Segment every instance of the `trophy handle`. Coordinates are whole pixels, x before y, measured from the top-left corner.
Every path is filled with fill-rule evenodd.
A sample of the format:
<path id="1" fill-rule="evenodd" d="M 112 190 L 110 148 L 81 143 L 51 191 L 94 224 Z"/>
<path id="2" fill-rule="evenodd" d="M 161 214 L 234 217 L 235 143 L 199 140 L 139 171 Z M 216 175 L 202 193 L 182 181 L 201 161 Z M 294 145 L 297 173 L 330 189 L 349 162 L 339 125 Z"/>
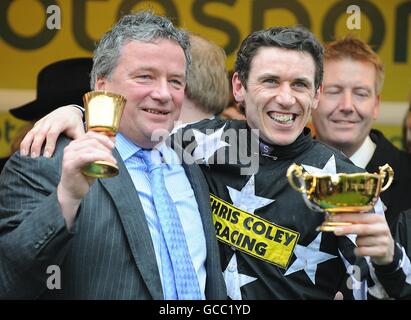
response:
<path id="1" fill-rule="evenodd" d="M 394 172 L 392 168 L 387 164 L 384 165 L 379 167 L 380 173 L 379 173 L 383 178 L 383 183 L 384 183 L 387 172 L 388 174 L 388 179 L 386 183 L 382 186 L 381 191 L 385 191 L 391 184 L 393 180 L 394 174 Z"/>
<path id="2" fill-rule="evenodd" d="M 305 184 L 305 179 L 304 179 L 302 170 L 301 166 L 294 163 L 288 168 L 287 173 L 287 175 L 286 173 L 289 182 L 292 188 L 301 193 L 307 193 L 306 187 Z M 294 178 L 298 178 L 299 182 L 304 181 L 304 184 L 302 184 L 298 186 L 295 182 Z"/>

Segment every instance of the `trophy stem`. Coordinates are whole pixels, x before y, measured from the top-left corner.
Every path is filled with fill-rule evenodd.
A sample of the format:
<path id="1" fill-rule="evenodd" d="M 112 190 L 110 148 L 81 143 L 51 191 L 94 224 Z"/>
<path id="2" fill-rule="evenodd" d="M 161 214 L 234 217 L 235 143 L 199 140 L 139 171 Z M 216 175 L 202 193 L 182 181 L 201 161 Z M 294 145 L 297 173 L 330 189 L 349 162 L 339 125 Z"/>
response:
<path id="1" fill-rule="evenodd" d="M 97 178 L 105 178 L 112 177 L 118 175 L 119 171 L 119 168 L 115 165 L 109 162 L 105 161 L 99 161 L 101 160 L 90 163 L 82 168 L 82 173 L 87 176 Z"/>
<path id="2" fill-rule="evenodd" d="M 334 231 L 336 227 L 340 226 L 344 226 L 351 225 L 351 223 L 341 222 L 324 222 L 324 223 L 316 228 L 316 231 L 320 232 L 332 232 Z"/>
<path id="3" fill-rule="evenodd" d="M 352 223 L 344 222 L 335 222 L 329 221 L 329 217 L 332 215 L 328 212 L 325 212 L 325 219 L 323 223 L 315 229 L 317 230 L 315 231 L 322 232 L 333 232 L 337 226 L 345 226 L 352 225 Z"/>

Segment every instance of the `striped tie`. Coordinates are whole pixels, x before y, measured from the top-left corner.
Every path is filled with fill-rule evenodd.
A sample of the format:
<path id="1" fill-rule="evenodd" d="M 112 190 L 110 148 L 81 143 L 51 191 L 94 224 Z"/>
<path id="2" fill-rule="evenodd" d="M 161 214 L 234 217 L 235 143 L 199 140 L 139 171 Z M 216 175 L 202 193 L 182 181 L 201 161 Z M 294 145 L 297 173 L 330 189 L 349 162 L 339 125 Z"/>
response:
<path id="1" fill-rule="evenodd" d="M 197 276 L 193 266 L 186 241 L 184 232 L 174 203 L 166 189 L 165 185 L 160 152 L 156 149 L 148 150 L 140 149 L 136 155 L 143 159 L 148 169 L 151 188 L 154 202 L 157 214 L 164 237 L 165 243 L 162 247 L 167 252 L 161 252 L 161 257 L 163 273 L 163 280 L 165 283 L 165 290 L 164 295 L 165 299 L 194 300 L 201 299 L 201 295 Z"/>

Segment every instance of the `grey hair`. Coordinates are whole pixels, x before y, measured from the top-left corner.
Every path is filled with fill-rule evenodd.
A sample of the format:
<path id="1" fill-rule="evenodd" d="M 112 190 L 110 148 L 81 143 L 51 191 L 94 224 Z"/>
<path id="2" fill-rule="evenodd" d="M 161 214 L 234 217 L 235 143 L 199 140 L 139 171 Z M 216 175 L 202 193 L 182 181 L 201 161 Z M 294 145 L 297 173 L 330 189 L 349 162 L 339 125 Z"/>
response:
<path id="1" fill-rule="evenodd" d="M 148 11 L 140 11 L 133 14 L 123 16 L 112 29 L 105 34 L 101 39 L 94 52 L 93 63 L 91 74 L 90 86 L 94 89 L 96 82 L 98 78 L 110 78 L 112 72 L 116 66 L 123 46 L 131 41 L 153 42 L 158 39 L 163 39 L 172 40 L 179 44 L 184 52 L 186 60 L 186 76 L 191 63 L 190 44 L 187 31 L 177 29 L 168 18 L 156 15 Z"/>

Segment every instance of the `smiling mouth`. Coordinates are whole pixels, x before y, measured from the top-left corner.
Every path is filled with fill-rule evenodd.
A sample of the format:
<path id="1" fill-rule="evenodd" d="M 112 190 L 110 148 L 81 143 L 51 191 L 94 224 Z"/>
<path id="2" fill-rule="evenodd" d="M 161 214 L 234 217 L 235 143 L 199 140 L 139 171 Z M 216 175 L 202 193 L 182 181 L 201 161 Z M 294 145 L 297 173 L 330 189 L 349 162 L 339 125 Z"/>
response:
<path id="1" fill-rule="evenodd" d="M 345 120 L 333 120 L 331 121 L 337 124 L 354 124 L 357 122 Z"/>
<path id="2" fill-rule="evenodd" d="M 281 124 L 288 125 L 292 124 L 295 120 L 297 116 L 296 114 L 290 113 L 284 114 L 286 113 L 270 112 L 268 114 L 270 118 L 277 122 Z"/>
<path id="3" fill-rule="evenodd" d="M 152 114 L 162 115 L 166 115 L 170 113 L 171 112 L 166 111 L 162 111 L 151 109 L 142 109 L 145 111 Z"/>

